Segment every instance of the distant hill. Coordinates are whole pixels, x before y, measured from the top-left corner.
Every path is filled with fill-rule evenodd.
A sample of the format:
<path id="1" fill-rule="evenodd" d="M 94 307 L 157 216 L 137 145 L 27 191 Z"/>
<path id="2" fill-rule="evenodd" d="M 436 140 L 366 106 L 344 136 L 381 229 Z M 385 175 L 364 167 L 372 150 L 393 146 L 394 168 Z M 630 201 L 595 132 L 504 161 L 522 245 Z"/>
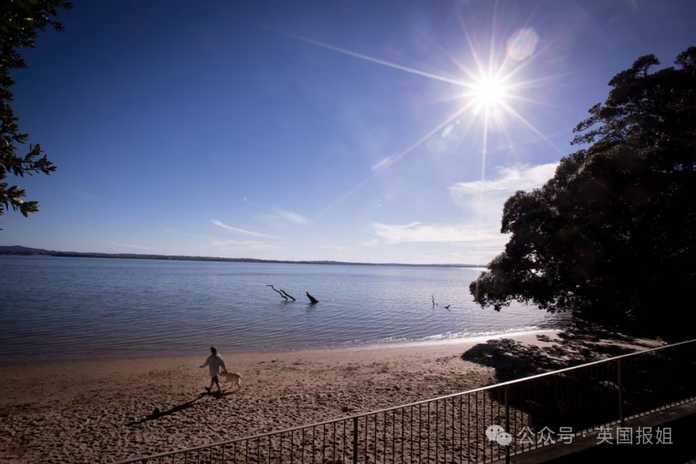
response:
<path id="1" fill-rule="evenodd" d="M 16 246 L 0 246 L 0 255 L 42 256 L 73 257 L 96 258 L 129 259 L 179 260 L 184 261 L 206 261 L 229 262 L 262 263 L 305 264 L 338 265 L 396 266 L 415 267 L 448 267 L 452 268 L 459 267 L 485 267 L 484 265 L 470 264 L 415 264 L 393 263 L 376 263 L 350 262 L 323 260 L 311 261 L 313 260 L 301 261 L 256 259 L 252 258 L 232 258 L 197 256 L 169 255 L 146 254 L 114 253 L 80 252 L 47 250 L 14 245 Z"/>
<path id="2" fill-rule="evenodd" d="M 20 246 L 0 246 L 0 254 L 7 254 L 30 255 L 36 254 L 39 255 L 52 253 L 50 251 L 46 250 L 39 249 Z"/>

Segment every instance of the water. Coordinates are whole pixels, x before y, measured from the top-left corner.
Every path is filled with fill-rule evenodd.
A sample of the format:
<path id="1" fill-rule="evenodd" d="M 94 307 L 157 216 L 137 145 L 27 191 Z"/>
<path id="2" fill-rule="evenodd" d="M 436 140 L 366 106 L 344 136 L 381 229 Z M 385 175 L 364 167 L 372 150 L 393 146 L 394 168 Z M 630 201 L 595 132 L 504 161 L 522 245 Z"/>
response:
<path id="1" fill-rule="evenodd" d="M 224 351 L 269 351 L 444 339 L 532 329 L 553 324 L 555 319 L 538 309 L 518 304 L 499 312 L 484 310 L 474 304 L 468 286 L 481 269 L 426 267 L 271 264 L 117 259 L 0 256 L 0 360 L 184 355 L 205 352 L 208 346 L 217 345 Z M 285 304 L 266 284 L 272 283 L 298 298 L 296 303 Z M 314 307 L 306 304 L 305 288 L 321 301 Z M 430 297 L 434 294 L 441 307 L 433 309 Z M 452 304 L 451 313 L 441 306 Z"/>

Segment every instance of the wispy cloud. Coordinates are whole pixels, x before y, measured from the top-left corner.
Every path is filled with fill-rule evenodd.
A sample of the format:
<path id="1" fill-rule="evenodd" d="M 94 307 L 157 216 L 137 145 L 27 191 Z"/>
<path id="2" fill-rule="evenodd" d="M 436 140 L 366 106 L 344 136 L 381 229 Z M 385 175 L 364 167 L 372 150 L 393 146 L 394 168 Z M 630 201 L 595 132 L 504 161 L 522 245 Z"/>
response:
<path id="1" fill-rule="evenodd" d="M 270 220 L 286 222 L 299 225 L 308 223 L 308 219 L 304 216 L 296 212 L 287 210 L 279 209 L 275 209 L 270 213 L 264 216 Z"/>
<path id="2" fill-rule="evenodd" d="M 241 234 L 259 238 L 273 239 L 277 238 L 274 236 L 258 232 L 252 231 L 234 226 L 225 223 L 217 219 L 212 219 L 211 223 L 221 228 L 234 232 Z"/>
<path id="3" fill-rule="evenodd" d="M 450 195 L 454 203 L 460 207 L 467 216 L 470 223 L 480 224 L 491 229 L 499 229 L 504 204 L 507 199 L 517 191 L 522 190 L 528 191 L 541 186 L 554 175 L 557 163 L 551 163 L 534 166 L 518 165 L 501 167 L 490 179 L 455 183 L 449 187 Z"/>
<path id="4" fill-rule="evenodd" d="M 408 224 L 390 224 L 374 223 L 373 225 L 376 235 L 389 244 L 413 242 L 464 242 L 501 241 L 501 234 L 470 224 L 447 225 L 439 224 L 423 224 L 416 222 Z"/>
<path id="5" fill-rule="evenodd" d="M 495 192 L 503 192 L 511 194 L 518 190 L 529 190 L 540 186 L 554 175 L 558 163 L 550 163 L 531 167 L 523 165 L 519 166 L 509 166 L 500 168 L 496 177 L 492 179 L 456 183 L 449 188 L 451 193 L 455 195 L 465 194 L 466 195 Z"/>
<path id="6" fill-rule="evenodd" d="M 416 243 L 439 243 L 460 244 L 467 249 L 461 254 L 463 262 L 487 262 L 503 249 L 508 237 L 500 233 L 500 224 L 504 202 L 517 190 L 529 190 L 539 187 L 553 176 L 557 163 L 532 166 L 508 166 L 500 168 L 491 179 L 456 183 L 449 187 L 451 198 L 466 214 L 467 220 L 449 224 L 413 222 L 404 224 L 388 224 L 376 222 L 371 225 L 378 240 L 389 245 Z"/>

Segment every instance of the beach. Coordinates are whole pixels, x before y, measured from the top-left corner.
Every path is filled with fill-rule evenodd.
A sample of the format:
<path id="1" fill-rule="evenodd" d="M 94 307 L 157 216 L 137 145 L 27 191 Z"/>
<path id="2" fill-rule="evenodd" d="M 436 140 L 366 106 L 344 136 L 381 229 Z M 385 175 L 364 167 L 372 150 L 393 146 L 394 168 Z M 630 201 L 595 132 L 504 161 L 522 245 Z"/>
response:
<path id="1" fill-rule="evenodd" d="M 87 463 L 127 464 L 302 463 L 343 464 L 553 462 L 696 462 L 689 445 L 696 420 L 696 337 L 683 319 L 696 275 L 688 269 L 696 254 L 696 158 L 696 45 L 693 32 L 696 1 L 636 2 L 500 2 L 449 0 L 442 2 L 130 2 L 90 2 L 13 0 L 2 3 L 0 60 L 0 464 Z"/>
<path id="2" fill-rule="evenodd" d="M 0 338 L 0 462 L 109 462 L 226 440 L 361 413 L 488 385 L 510 375 L 499 368 L 511 363 L 497 356 L 498 347 L 485 345 L 490 338 L 526 346 L 551 345 L 542 339 L 558 330 L 562 319 L 525 305 L 515 305 L 502 312 L 482 311 L 461 292 L 479 272 L 468 268 L 415 268 L 395 266 L 311 265 L 183 262 L 43 257 L 1 257 L 13 280 L 0 291 L 0 299 L 13 302 L 0 315 L 5 331 Z M 201 369 L 210 345 L 218 347 L 230 370 L 242 374 L 242 388 L 219 398 L 201 394 L 210 381 L 207 368 Z M 309 288 L 322 299 L 319 305 L 285 302 L 261 282 L 282 282 L 286 289 Z M 545 362 L 525 363 L 538 369 L 552 368 Z M 529 371 L 514 371 L 517 377 Z M 435 293 L 438 305 L 431 304 Z"/>
<path id="3" fill-rule="evenodd" d="M 468 361 L 466 354 L 487 346 L 514 346 L 523 349 L 572 350 L 559 331 L 545 330 L 435 343 L 418 343 L 276 353 L 222 353 L 229 370 L 242 375 L 242 388 L 220 398 L 209 396 L 198 398 L 209 381 L 207 369 L 199 368 L 208 353 L 202 352 L 200 357 L 148 358 L 113 360 L 61 361 L 6 364 L 0 367 L 0 375 L 3 379 L 0 389 L 0 461 L 10 463 L 51 462 L 107 462 L 205 444 L 336 418 L 475 388 L 500 381 L 493 363 Z M 146 420 L 156 407 L 162 412 L 174 410 L 155 419 Z M 603 345 L 612 349 L 618 344 L 614 341 Z M 612 353 L 594 350 L 597 357 Z"/>
<path id="4" fill-rule="evenodd" d="M 220 441 L 354 414 L 466 390 L 496 382 L 494 369 L 461 359 L 461 355 L 470 348 L 493 337 L 480 337 L 472 339 L 435 343 L 420 343 L 278 353 L 223 354 L 229 370 L 242 374 L 242 386 L 238 391 L 220 398 L 207 396 L 174 413 L 133 425 L 127 425 L 149 416 L 155 408 L 167 411 L 197 398 L 209 381 L 207 369 L 199 368 L 208 353 L 202 352 L 200 357 L 146 358 L 115 360 L 64 361 L 5 364 L 1 367 L 0 406 L 0 461 L 10 463 L 51 462 L 113 462 L 127 458 Z M 538 339 L 554 335 L 556 331 L 537 331 L 504 336 L 524 344 L 543 345 L 550 343 Z"/>

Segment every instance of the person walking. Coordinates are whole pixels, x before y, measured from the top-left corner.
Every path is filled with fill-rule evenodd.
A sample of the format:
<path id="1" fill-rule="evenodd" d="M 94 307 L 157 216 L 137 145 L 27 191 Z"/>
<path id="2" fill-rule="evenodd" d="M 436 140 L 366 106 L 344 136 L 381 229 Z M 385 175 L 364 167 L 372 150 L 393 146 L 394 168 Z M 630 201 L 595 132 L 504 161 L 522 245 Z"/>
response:
<path id="1" fill-rule="evenodd" d="M 213 385 L 217 385 L 217 391 L 220 395 L 222 391 L 218 377 L 220 373 L 227 373 L 227 370 L 224 361 L 217 351 L 216 347 L 210 347 L 211 355 L 206 360 L 204 364 L 200 366 L 200 368 L 209 367 L 209 372 L 211 379 L 210 387 L 206 387 L 206 391 L 210 393 L 212 389 Z"/>

